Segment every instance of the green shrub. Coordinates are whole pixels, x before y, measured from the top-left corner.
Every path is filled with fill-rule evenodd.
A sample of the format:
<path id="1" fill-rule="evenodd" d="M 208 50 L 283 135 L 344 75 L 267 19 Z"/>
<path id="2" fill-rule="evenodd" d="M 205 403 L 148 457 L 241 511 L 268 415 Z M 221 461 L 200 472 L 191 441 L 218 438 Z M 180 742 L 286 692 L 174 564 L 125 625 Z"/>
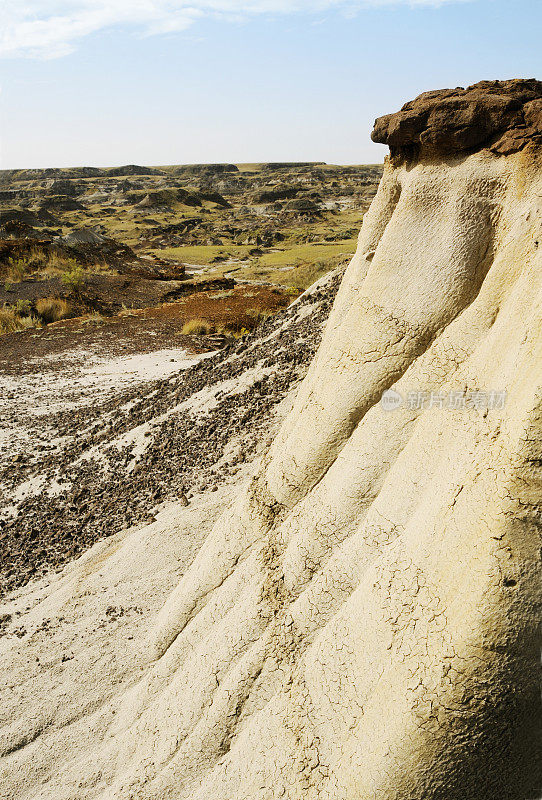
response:
<path id="1" fill-rule="evenodd" d="M 20 317 L 26 317 L 30 316 L 31 312 L 31 305 L 29 301 L 25 299 L 18 299 L 15 304 L 14 309 L 15 313 Z"/>
<path id="2" fill-rule="evenodd" d="M 76 294 L 80 292 L 84 285 L 85 279 L 84 273 L 82 267 L 75 262 L 75 260 L 71 260 L 70 266 L 61 277 L 61 282 L 74 293 Z"/>
<path id="3" fill-rule="evenodd" d="M 12 257 L 8 259 L 8 271 L 9 275 L 14 282 L 19 282 L 23 280 L 27 270 L 27 262 L 20 258 L 16 259 Z"/>

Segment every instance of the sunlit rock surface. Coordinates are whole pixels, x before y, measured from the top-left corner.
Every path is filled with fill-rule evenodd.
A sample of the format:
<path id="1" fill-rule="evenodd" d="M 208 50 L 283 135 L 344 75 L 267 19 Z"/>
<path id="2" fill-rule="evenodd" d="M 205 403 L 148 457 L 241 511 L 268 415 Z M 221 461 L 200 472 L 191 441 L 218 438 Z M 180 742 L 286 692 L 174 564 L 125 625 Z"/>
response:
<path id="1" fill-rule="evenodd" d="M 540 759 L 540 552 L 542 348 L 541 157 L 533 140 L 507 155 L 483 148 L 421 146 L 407 137 L 396 147 L 360 234 L 357 253 L 345 274 L 320 347 L 274 442 L 237 485 L 203 497 L 187 509 L 171 508 L 156 523 L 98 545 L 51 584 L 28 589 L 11 606 L 25 612 L 35 632 L 6 644 L 2 796 L 11 800 L 165 800 L 272 800 L 533 800 L 542 794 Z M 160 609 L 180 570 L 185 573 Z M 42 625 L 56 620 L 48 639 Z"/>

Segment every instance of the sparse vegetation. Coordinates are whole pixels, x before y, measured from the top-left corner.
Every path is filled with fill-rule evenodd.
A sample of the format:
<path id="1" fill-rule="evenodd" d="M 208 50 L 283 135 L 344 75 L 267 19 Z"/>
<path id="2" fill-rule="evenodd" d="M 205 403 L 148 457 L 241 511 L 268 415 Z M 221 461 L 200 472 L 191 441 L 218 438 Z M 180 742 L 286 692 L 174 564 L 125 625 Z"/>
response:
<path id="1" fill-rule="evenodd" d="M 34 306 L 26 299 L 19 299 L 13 305 L 5 304 L 0 310 L 0 335 L 55 322 L 70 316 L 71 310 L 70 304 L 66 300 L 58 298 L 39 298 Z"/>
<path id="2" fill-rule="evenodd" d="M 182 289 L 174 283 L 186 277 L 191 281 L 233 279 L 240 285 L 247 282 L 256 293 L 250 309 L 228 285 L 211 287 L 205 297 L 213 307 L 198 301 L 185 315 L 179 307 L 177 321 L 195 335 L 222 332 L 237 337 L 286 305 L 287 296 L 295 297 L 323 274 L 349 259 L 356 249 L 356 236 L 365 210 L 374 194 L 381 172 L 380 166 L 330 166 L 323 164 L 249 164 L 226 170 L 172 166 L 149 171 L 138 167 L 121 170 L 59 171 L 58 177 L 65 185 L 51 188 L 48 174 L 20 171 L 6 177 L 4 188 L 25 194 L 25 205 L 0 207 L 0 276 L 0 302 L 13 307 L 18 299 L 29 301 L 36 321 L 44 324 L 98 308 L 106 316 L 138 316 L 133 326 L 145 324 L 144 309 L 182 300 L 182 296 L 198 289 Z M 282 297 L 279 302 L 269 295 L 269 287 L 275 287 Z M 67 298 L 71 311 L 63 307 L 59 298 Z M 257 289 L 267 286 L 267 294 Z M 21 309 L 20 318 L 29 310 Z"/>
<path id="3" fill-rule="evenodd" d="M 192 247 L 166 248 L 161 256 L 189 263 L 213 265 L 209 267 L 209 275 L 230 275 L 238 280 L 256 280 L 282 286 L 294 286 L 303 289 L 308 288 L 314 280 L 351 258 L 356 248 L 356 238 L 334 242 L 295 244 L 288 240 L 278 248 L 267 251 L 256 257 L 248 255 L 247 248 L 239 248 L 229 260 L 217 259 L 218 247 Z M 159 251 L 154 251 L 157 256 Z"/>
<path id="4" fill-rule="evenodd" d="M 15 307 L 4 306 L 0 311 L 0 334 L 6 334 L 36 326 L 36 321 L 34 317 L 29 314 L 20 315 Z"/>
<path id="5" fill-rule="evenodd" d="M 66 318 L 70 315 L 71 307 L 69 303 L 62 298 L 39 298 L 36 303 L 36 311 L 37 315 L 44 324 L 49 324 Z"/>
<path id="6" fill-rule="evenodd" d="M 61 279 L 62 284 L 68 288 L 73 294 L 79 294 L 84 286 L 85 280 L 84 272 L 81 266 L 75 261 L 72 259 L 66 271 L 62 274 Z"/>
<path id="7" fill-rule="evenodd" d="M 209 298 L 212 299 L 223 299 L 228 298 L 233 296 L 234 294 L 233 290 L 221 290 L 223 291 L 219 291 L 209 294 Z"/>
<path id="8" fill-rule="evenodd" d="M 287 286 L 296 290 L 298 289 L 305 290 L 321 277 L 342 263 L 347 263 L 350 257 L 348 257 L 316 262 L 311 264 L 299 264 L 290 272 L 286 275 L 284 279 Z"/>
<path id="9" fill-rule="evenodd" d="M 212 324 L 206 320 L 202 319 L 194 319 L 185 323 L 182 329 L 182 335 L 192 335 L 199 336 L 208 335 L 216 330 Z"/>
<path id="10" fill-rule="evenodd" d="M 8 258 L 8 274 L 13 282 L 19 282 L 23 280 L 25 276 L 27 269 L 27 262 L 20 258 Z"/>
<path id="11" fill-rule="evenodd" d="M 83 320 L 83 323 L 88 324 L 101 324 L 105 322 L 106 318 L 98 311 L 94 311 L 86 316 Z"/>
<path id="12" fill-rule="evenodd" d="M 50 274 L 67 273 L 71 272 L 78 267 L 77 262 L 74 258 L 68 257 L 62 254 L 52 251 L 54 252 L 48 253 L 43 263 L 43 271 Z"/>
<path id="13" fill-rule="evenodd" d="M 23 317 L 27 317 L 31 315 L 31 306 L 29 301 L 25 299 L 18 299 L 15 304 L 14 311 L 18 316 Z"/>
<path id="14" fill-rule="evenodd" d="M 127 306 L 123 303 L 122 308 L 119 312 L 119 316 L 122 317 L 130 317 L 137 316 L 136 310 Z"/>
<path id="15" fill-rule="evenodd" d="M 239 338 L 247 334 L 275 312 L 258 308 L 250 308 L 243 312 L 238 320 L 227 323 L 212 322 L 207 319 L 197 318 L 187 321 L 180 332 L 184 335 L 203 336 L 214 334 L 222 334 L 231 338 Z"/>
<path id="16" fill-rule="evenodd" d="M 264 309 L 258 308 L 250 308 L 246 310 L 246 315 L 254 320 L 254 326 L 255 326 L 269 318 L 269 316 L 272 316 L 272 312 Z"/>

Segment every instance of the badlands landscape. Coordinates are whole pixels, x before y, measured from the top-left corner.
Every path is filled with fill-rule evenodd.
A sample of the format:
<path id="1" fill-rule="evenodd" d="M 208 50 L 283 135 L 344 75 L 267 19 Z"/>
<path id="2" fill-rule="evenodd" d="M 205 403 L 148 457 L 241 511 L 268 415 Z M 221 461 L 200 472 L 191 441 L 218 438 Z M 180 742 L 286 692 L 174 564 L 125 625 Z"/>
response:
<path id="1" fill-rule="evenodd" d="M 0 257 L 4 310 L 0 363 L 4 431 L 2 435 L 0 797 L 7 800 L 535 800 L 542 796 L 542 707 L 540 690 L 542 326 L 542 82 L 517 79 L 426 93 L 375 123 L 372 139 L 390 147 L 384 166 L 332 168 L 322 164 L 227 165 L 46 173 L 23 170 L 3 173 Z"/>
<path id="2" fill-rule="evenodd" d="M 273 408 L 303 375 L 320 339 L 322 327 L 343 271 L 355 251 L 357 232 L 382 175 L 382 166 L 341 167 L 318 164 L 222 165 L 183 167 L 4 171 L 0 213 L 0 329 L 5 328 L 0 340 L 0 405 L 5 423 L 0 449 L 1 528 L 3 539 L 0 567 L 2 593 L 65 563 L 99 539 L 134 523 L 149 520 L 163 500 L 199 492 L 254 453 L 260 426 L 268 423 Z M 286 310 L 315 280 L 326 275 L 323 288 Z M 195 417 L 191 410 L 191 396 L 198 395 Z M 231 456 L 222 452 L 233 437 Z"/>

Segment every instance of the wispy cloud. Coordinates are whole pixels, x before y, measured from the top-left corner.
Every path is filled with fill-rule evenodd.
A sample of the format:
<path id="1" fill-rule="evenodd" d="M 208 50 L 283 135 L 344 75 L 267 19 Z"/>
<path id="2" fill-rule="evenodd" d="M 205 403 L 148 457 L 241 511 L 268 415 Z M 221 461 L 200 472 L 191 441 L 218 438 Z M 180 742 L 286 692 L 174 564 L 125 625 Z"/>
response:
<path id="1" fill-rule="evenodd" d="M 465 2 L 465 0 L 0 0 L 0 57 L 21 57 L 54 58 L 70 54 L 82 38 L 98 31 L 120 26 L 138 31 L 147 36 L 184 31 L 202 17 L 243 18 L 265 14 L 283 15 L 304 12 L 316 15 L 331 9 L 340 9 L 351 12 L 366 7 L 400 5 L 419 6 L 438 6 L 452 2 Z"/>

